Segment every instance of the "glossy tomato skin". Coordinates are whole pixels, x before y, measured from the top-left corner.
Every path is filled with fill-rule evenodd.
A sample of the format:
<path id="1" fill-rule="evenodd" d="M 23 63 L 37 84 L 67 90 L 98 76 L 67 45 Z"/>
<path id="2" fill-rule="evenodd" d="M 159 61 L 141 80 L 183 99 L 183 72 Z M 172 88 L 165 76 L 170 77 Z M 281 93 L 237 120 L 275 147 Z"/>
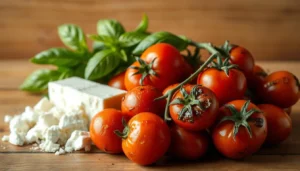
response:
<path id="1" fill-rule="evenodd" d="M 212 91 L 205 87 L 198 85 L 185 85 L 184 88 L 185 89 L 187 93 L 191 93 L 192 88 L 195 86 L 199 86 L 203 93 L 202 96 L 197 97 L 199 100 L 203 98 L 202 97 L 211 99 L 210 100 L 210 104 L 209 108 L 204 111 L 199 115 L 197 115 L 193 114 L 193 122 L 190 122 L 186 120 L 185 119 L 184 117 L 183 120 L 179 120 L 179 115 L 184 106 L 185 105 L 179 104 L 170 105 L 169 108 L 170 115 L 172 119 L 176 124 L 185 129 L 191 131 L 199 131 L 204 130 L 208 128 L 214 123 L 216 118 L 218 114 L 219 103 L 215 95 Z M 172 98 L 172 100 L 176 99 L 178 98 L 183 99 L 183 94 L 179 91 L 177 91 Z"/>
<path id="2" fill-rule="evenodd" d="M 230 62 L 239 66 L 239 70 L 240 68 L 246 76 L 252 75 L 250 74 L 252 73 L 254 66 L 254 59 L 252 55 L 248 50 L 243 47 L 234 45 L 232 49 L 230 51 Z"/>
<path id="3" fill-rule="evenodd" d="M 175 84 L 170 85 L 166 88 L 163 90 L 163 95 L 166 95 L 169 91 L 173 89 L 177 86 L 179 85 L 179 83 L 175 83 Z M 174 94 L 175 94 L 175 93 L 174 92 Z"/>
<path id="4" fill-rule="evenodd" d="M 148 112 L 144 112 L 136 115 L 130 119 L 128 123 L 129 129 L 129 133 L 127 138 L 123 139 L 122 144 L 122 148 L 125 154 L 129 159 L 138 164 L 143 165 L 147 165 L 151 164 L 155 162 L 165 154 L 169 147 L 171 138 L 169 129 L 166 123 L 160 117 L 155 114 Z"/>
<path id="5" fill-rule="evenodd" d="M 266 71 L 260 66 L 259 65 L 255 65 L 253 69 L 253 71 L 247 78 L 247 85 L 249 89 L 256 91 L 259 86 L 262 85 L 264 80 L 267 75 Z"/>
<path id="6" fill-rule="evenodd" d="M 111 79 L 108 83 L 109 86 L 123 90 L 126 90 L 125 83 L 124 84 L 125 76 L 125 72 L 123 72 L 117 75 L 112 78 Z"/>
<path id="7" fill-rule="evenodd" d="M 253 120 L 257 119 L 257 118 L 261 120 L 262 125 L 257 126 L 254 121 L 248 121 L 249 124 L 252 131 L 252 137 L 251 139 L 245 127 L 240 126 L 237 134 L 235 140 L 233 136 L 234 124 L 232 121 L 225 121 L 220 123 L 213 128 L 212 134 L 212 138 L 215 146 L 220 153 L 229 158 L 234 159 L 241 159 L 250 155 L 258 151 L 264 142 L 266 138 L 267 134 L 267 121 L 262 113 L 254 113 L 249 117 Z M 239 112 L 243 104 L 247 101 L 243 100 L 235 100 L 226 104 L 232 104 Z M 231 112 L 223 106 L 220 110 L 219 114 L 222 116 L 230 116 Z M 247 111 L 253 108 L 258 109 L 258 107 L 251 103 L 247 109 Z"/>
<path id="8" fill-rule="evenodd" d="M 197 84 L 203 85 L 213 91 L 217 97 L 220 104 L 221 105 L 233 100 L 240 99 L 242 99 L 246 91 L 247 86 L 246 83 L 246 79 L 243 73 L 240 71 L 236 69 L 230 69 L 229 71 L 229 75 L 228 77 L 224 71 L 213 68 L 209 68 L 200 73 L 198 76 Z"/>
<path id="9" fill-rule="evenodd" d="M 122 130 L 125 128 L 122 124 L 122 120 L 123 116 L 127 121 L 128 117 L 123 115 L 121 111 L 114 109 L 104 109 L 104 110 L 95 115 L 92 119 L 90 125 L 90 133 L 91 139 L 96 146 L 101 150 L 107 153 L 121 153 L 122 151 L 122 139 L 115 134 L 114 131 L 117 130 Z"/>
<path id="10" fill-rule="evenodd" d="M 153 75 L 149 75 L 143 80 L 143 85 L 151 85 L 157 88 L 162 92 L 166 87 L 170 85 L 181 81 L 185 75 L 184 71 L 186 67 L 181 67 L 185 65 L 185 61 L 178 50 L 170 44 L 163 43 L 159 43 L 152 46 L 145 50 L 141 57 L 148 65 L 155 59 L 152 69 L 156 72 L 157 76 Z M 142 76 L 141 74 L 133 74 L 138 71 L 130 67 L 126 70 L 125 77 L 125 85 L 127 90 L 131 90 L 135 87 L 140 86 L 140 80 Z M 133 62 L 132 66 L 138 67 L 141 65 L 137 62 Z"/>
<path id="11" fill-rule="evenodd" d="M 139 86 L 134 88 L 126 93 L 124 98 L 122 99 L 121 108 L 122 112 L 127 115 L 132 117 L 133 116 L 139 113 L 144 112 L 151 112 L 162 116 L 164 112 L 166 102 L 165 99 L 155 101 L 155 99 L 162 96 L 162 93 L 156 88 L 152 86 L 146 85 L 148 86 Z"/>
<path id="12" fill-rule="evenodd" d="M 171 155 L 176 157 L 179 158 L 190 160 L 194 160 L 204 156 L 208 150 L 209 144 L 209 139 L 208 135 L 206 131 L 202 131 L 198 132 L 188 131 L 182 128 L 175 124 L 174 124 L 170 126 L 171 138 L 171 144 L 169 150 L 168 150 Z"/>
<path id="13" fill-rule="evenodd" d="M 262 105 L 258 105 L 258 106 L 261 110 L 266 118 L 267 122 L 268 132 L 267 137 L 265 143 L 271 145 L 279 144 L 280 143 L 287 139 L 291 133 L 292 129 L 292 123 L 291 119 L 287 113 L 282 109 L 276 106 L 269 104 L 260 104 Z"/>
<path id="14" fill-rule="evenodd" d="M 277 106 L 282 108 L 286 108 L 290 107 L 296 103 L 299 99 L 299 84 L 297 80 L 293 74 L 287 71 L 278 71 L 272 73 L 266 77 L 264 81 L 260 91 L 261 97 L 265 103 L 273 104 Z"/>

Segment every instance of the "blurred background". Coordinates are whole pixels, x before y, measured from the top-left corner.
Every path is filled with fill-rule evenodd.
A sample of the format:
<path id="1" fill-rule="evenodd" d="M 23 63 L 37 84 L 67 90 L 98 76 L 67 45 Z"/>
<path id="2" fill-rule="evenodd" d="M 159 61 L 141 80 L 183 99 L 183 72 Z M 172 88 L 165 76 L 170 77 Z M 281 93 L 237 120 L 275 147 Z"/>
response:
<path id="1" fill-rule="evenodd" d="M 177 34 L 184 35 L 198 42 L 211 42 L 217 45 L 222 44 L 225 40 L 229 40 L 233 43 L 243 46 L 250 50 L 255 58 L 261 60 L 299 60 L 300 46 L 300 0 L 225 0 L 153 0 L 149 1 L 133 0 L 109 0 L 105 1 L 101 0 L 0 0 L 0 59 L 16 59 L 29 58 L 41 51 L 53 47 L 64 46 L 59 40 L 57 33 L 57 26 L 66 23 L 73 23 L 81 26 L 86 33 L 96 33 L 96 24 L 99 19 L 118 19 L 128 31 L 134 29 L 141 19 L 143 13 L 148 14 L 150 24 L 149 31 L 168 31 Z"/>

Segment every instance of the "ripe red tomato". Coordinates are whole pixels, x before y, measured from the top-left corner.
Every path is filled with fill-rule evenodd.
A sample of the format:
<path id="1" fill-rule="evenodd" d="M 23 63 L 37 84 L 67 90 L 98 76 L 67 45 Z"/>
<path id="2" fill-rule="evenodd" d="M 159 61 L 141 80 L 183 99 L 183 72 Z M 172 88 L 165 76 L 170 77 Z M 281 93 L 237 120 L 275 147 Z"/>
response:
<path id="1" fill-rule="evenodd" d="M 215 95 L 212 91 L 207 88 L 200 85 L 187 85 L 175 93 L 173 97 L 169 107 L 170 115 L 174 122 L 181 127 L 187 130 L 196 131 L 203 130 L 210 127 L 214 122 L 217 116 L 218 108 L 219 108 L 219 104 Z"/>
<path id="2" fill-rule="evenodd" d="M 252 74 L 252 73 L 254 66 L 254 59 L 251 53 L 246 49 L 240 46 L 234 45 L 232 49 L 230 51 L 230 61 L 233 65 L 234 64 L 238 65 L 239 69 L 241 69 L 245 75 L 247 77 Z"/>
<path id="3" fill-rule="evenodd" d="M 157 100 L 155 102 L 155 99 L 162 96 L 162 93 L 156 88 L 152 86 L 146 85 L 148 86 L 139 86 L 132 89 L 127 92 L 125 96 L 122 100 L 121 107 L 122 112 L 127 115 L 132 116 L 142 112 L 151 112 L 162 116 L 164 112 L 166 103 L 165 99 Z"/>
<path id="4" fill-rule="evenodd" d="M 184 65 L 185 61 L 178 50 L 170 44 L 163 43 L 159 43 L 150 47 L 144 52 L 139 60 L 135 62 L 126 70 L 125 77 L 125 85 L 127 90 L 131 90 L 135 87 L 142 85 L 151 85 L 158 88 L 162 92 L 166 87 L 170 85 L 181 81 L 186 74 L 185 67 L 181 67 Z"/>
<path id="5" fill-rule="evenodd" d="M 176 157 L 190 160 L 194 160 L 204 156 L 208 149 L 209 142 L 209 138 L 207 132 L 203 131 L 199 132 L 196 132 L 188 131 L 182 128 L 175 124 L 173 124 L 170 129 L 171 131 L 171 144 L 169 150 L 168 150 L 171 155 Z"/>
<path id="6" fill-rule="evenodd" d="M 268 144 L 275 145 L 273 144 L 278 144 L 287 139 L 289 136 L 292 130 L 292 123 L 291 119 L 286 112 L 282 109 L 276 106 L 269 104 L 262 104 L 257 106 L 263 111 L 263 113 L 267 121 L 268 132 L 267 137 L 265 143 Z"/>
<path id="7" fill-rule="evenodd" d="M 121 111 L 114 109 L 104 109 L 104 110 L 95 115 L 92 119 L 90 125 L 90 133 L 91 139 L 96 146 L 101 150 L 108 153 L 121 153 L 122 151 L 122 139 L 115 134 L 114 131 L 117 130 L 122 130 L 125 128 L 122 124 L 122 119 L 124 116 Z M 127 119 L 127 117 L 124 118 Z"/>
<path id="8" fill-rule="evenodd" d="M 283 110 L 290 116 L 292 112 L 292 107 L 288 107 L 290 108 L 284 108 Z"/>
<path id="9" fill-rule="evenodd" d="M 112 78 L 111 79 L 108 83 L 109 86 L 120 89 L 125 90 L 126 90 L 125 84 L 124 81 L 125 76 L 125 72 L 121 73 L 117 75 Z"/>
<path id="10" fill-rule="evenodd" d="M 256 111 L 260 109 L 249 101 L 241 100 L 236 100 L 226 104 L 220 108 L 220 115 L 224 116 L 221 120 L 219 124 L 213 128 L 212 135 L 213 141 L 215 146 L 220 153 L 229 158 L 236 159 L 240 159 L 250 155 L 258 151 L 264 142 L 266 138 L 267 134 L 267 122 L 263 114 Z"/>
<path id="11" fill-rule="evenodd" d="M 166 88 L 164 90 L 162 94 L 165 95 L 171 90 L 175 88 L 175 87 L 179 85 L 179 83 L 175 83 L 175 84 L 170 85 Z M 174 94 L 175 94 L 175 93 L 174 92 Z"/>
<path id="12" fill-rule="evenodd" d="M 128 125 L 128 130 L 123 131 L 124 135 L 122 142 L 122 148 L 125 154 L 129 159 L 138 164 L 143 165 L 147 165 L 151 164 L 155 162 L 165 154 L 169 147 L 171 138 L 169 129 L 166 123 L 160 117 L 155 114 L 148 112 L 144 112 L 136 115 L 129 120 Z"/>
<path id="13" fill-rule="evenodd" d="M 221 105 L 233 100 L 240 99 L 242 99 L 246 91 L 246 79 L 243 73 L 240 71 L 236 69 L 230 69 L 229 72 L 228 77 L 226 74 L 223 70 L 219 70 L 215 68 L 208 68 L 199 74 L 198 77 L 197 83 L 206 87 L 213 91 L 217 97 L 219 102 Z"/>
<path id="14" fill-rule="evenodd" d="M 257 65 L 255 65 L 253 69 L 253 71 L 247 78 L 247 85 L 249 89 L 250 87 L 250 89 L 255 91 L 258 87 L 258 86 L 262 84 L 266 76 L 268 75 L 263 68 Z"/>
<path id="15" fill-rule="evenodd" d="M 260 91 L 262 95 L 261 97 L 265 103 L 270 103 L 282 108 L 286 108 L 290 107 L 296 103 L 298 101 L 300 93 L 299 92 L 299 84 L 300 86 L 298 79 L 291 73 L 287 71 L 278 71 L 272 73 L 266 77 L 263 83 L 263 86 Z"/>

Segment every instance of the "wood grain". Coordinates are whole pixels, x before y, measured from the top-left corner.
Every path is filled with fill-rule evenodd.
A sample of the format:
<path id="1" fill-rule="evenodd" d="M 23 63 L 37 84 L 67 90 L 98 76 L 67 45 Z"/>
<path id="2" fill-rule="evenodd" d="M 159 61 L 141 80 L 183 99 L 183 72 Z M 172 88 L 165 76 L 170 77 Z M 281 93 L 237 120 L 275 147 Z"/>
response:
<path id="1" fill-rule="evenodd" d="M 99 19 L 114 18 L 121 21 L 128 31 L 134 29 L 141 17 L 143 13 L 148 13 L 150 20 L 150 31 L 159 31 L 164 30 L 184 35 L 197 41 L 206 42 L 213 42 L 217 44 L 222 44 L 227 39 L 234 43 L 247 47 L 257 59 L 279 59 L 286 60 L 290 59 L 299 60 L 300 34 L 297 34 L 300 26 L 300 1 L 294 0 L 273 0 L 271 4 L 269 1 L 253 0 L 237 1 L 239 0 L 229 0 L 225 1 L 217 0 L 204 1 L 190 0 L 181 1 L 177 0 L 166 0 L 162 1 L 158 0 L 147 1 L 133 0 L 126 1 L 118 0 L 107 1 L 87 0 L 67 0 L 63 1 L 59 0 L 0 0 L 0 30 L 1 34 L 0 45 L 1 58 L 27 58 L 31 57 L 42 50 L 55 46 L 62 46 L 56 33 L 57 26 L 64 23 L 72 23 L 80 25 L 86 33 L 96 33 L 96 23 Z"/>

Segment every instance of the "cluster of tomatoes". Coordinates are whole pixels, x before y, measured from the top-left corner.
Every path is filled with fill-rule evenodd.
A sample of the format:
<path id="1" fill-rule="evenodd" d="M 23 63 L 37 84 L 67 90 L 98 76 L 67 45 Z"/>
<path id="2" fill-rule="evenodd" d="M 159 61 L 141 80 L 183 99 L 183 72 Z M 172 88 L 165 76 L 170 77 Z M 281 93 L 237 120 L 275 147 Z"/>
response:
<path id="1" fill-rule="evenodd" d="M 205 156 L 211 143 L 224 156 L 234 159 L 241 159 L 258 151 L 263 144 L 268 145 L 278 144 L 286 139 L 290 135 L 292 127 L 291 119 L 289 115 L 291 108 L 299 99 L 299 81 L 294 75 L 286 71 L 280 71 L 268 74 L 260 67 L 256 65 L 252 56 L 245 48 L 233 44 L 228 49 L 229 57 L 223 58 L 217 55 L 202 71 L 199 67 L 194 69 L 185 59 L 176 48 L 168 44 L 159 43 L 150 47 L 123 73 L 111 79 L 108 85 L 128 91 L 122 101 L 121 110 L 111 109 L 106 109 L 98 113 L 91 121 L 90 130 L 92 140 L 99 149 L 108 153 L 123 153 L 132 161 L 142 165 L 150 165 L 166 154 L 180 158 L 192 160 Z M 193 77 L 196 73 L 198 79 L 193 79 Z M 221 49 L 214 48 L 221 53 Z"/>

